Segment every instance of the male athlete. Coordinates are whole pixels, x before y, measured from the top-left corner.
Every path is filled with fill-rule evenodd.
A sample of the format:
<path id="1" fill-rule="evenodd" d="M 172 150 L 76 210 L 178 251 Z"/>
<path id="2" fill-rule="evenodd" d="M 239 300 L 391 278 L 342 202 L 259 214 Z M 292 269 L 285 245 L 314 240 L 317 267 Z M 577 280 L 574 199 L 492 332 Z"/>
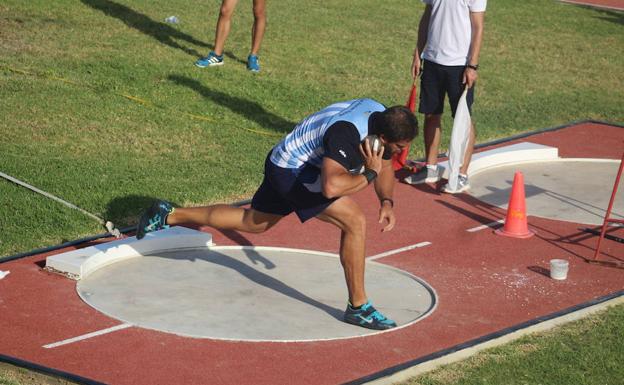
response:
<path id="1" fill-rule="evenodd" d="M 174 208 L 166 201 L 158 201 L 142 215 L 138 226 L 137 239 L 143 238 L 147 232 L 155 231 L 169 226 L 187 223 L 210 226 L 218 229 L 260 233 L 268 230 L 288 214 L 295 212 L 302 222 L 314 217 L 334 225 L 341 230 L 340 257 L 346 280 L 349 300 L 344 316 L 345 322 L 368 328 L 381 330 L 395 327 L 396 323 L 375 309 L 366 295 L 364 282 L 365 262 L 365 238 L 366 221 L 360 206 L 349 196 L 373 184 L 380 203 L 379 223 L 385 223 L 383 231 L 390 231 L 395 225 L 393 194 L 395 179 L 390 159 L 393 153 L 398 153 L 410 143 L 417 134 L 417 120 L 408 108 L 398 106 L 387 108 L 372 99 L 356 99 L 333 104 L 307 117 L 299 123 L 291 133 L 271 150 L 265 161 L 263 181 L 252 199 L 251 208 L 243 208 L 222 204 L 190 208 Z M 374 151 L 369 135 L 376 135 L 380 141 L 378 150 Z"/>

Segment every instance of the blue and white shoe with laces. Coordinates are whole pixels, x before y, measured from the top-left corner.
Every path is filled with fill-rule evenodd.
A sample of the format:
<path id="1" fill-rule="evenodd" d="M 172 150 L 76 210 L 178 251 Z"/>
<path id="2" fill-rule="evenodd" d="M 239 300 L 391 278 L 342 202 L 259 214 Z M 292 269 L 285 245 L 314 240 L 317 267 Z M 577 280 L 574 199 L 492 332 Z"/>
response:
<path id="1" fill-rule="evenodd" d="M 260 70 L 259 60 L 257 56 L 257 55 L 250 54 L 248 57 L 247 64 L 247 69 L 250 71 L 255 72 L 259 72 Z"/>
<path id="2" fill-rule="evenodd" d="M 389 319 L 373 307 L 372 302 L 368 301 L 358 308 L 355 308 L 349 303 L 344 314 L 344 322 L 371 329 L 380 330 L 384 330 L 396 327 L 397 325 L 393 320 Z"/>
<path id="3" fill-rule="evenodd" d="M 137 239 L 142 239 L 147 233 L 164 229 L 170 227 L 165 223 L 169 214 L 173 213 L 174 209 L 170 203 L 165 201 L 160 200 L 155 202 L 151 207 L 144 212 L 137 227 L 136 236 Z"/>
<path id="4" fill-rule="evenodd" d="M 224 63 L 223 55 L 217 55 L 214 51 L 210 51 L 208 55 L 208 56 L 198 59 L 195 63 L 196 66 L 202 68 L 217 66 L 223 65 Z"/>

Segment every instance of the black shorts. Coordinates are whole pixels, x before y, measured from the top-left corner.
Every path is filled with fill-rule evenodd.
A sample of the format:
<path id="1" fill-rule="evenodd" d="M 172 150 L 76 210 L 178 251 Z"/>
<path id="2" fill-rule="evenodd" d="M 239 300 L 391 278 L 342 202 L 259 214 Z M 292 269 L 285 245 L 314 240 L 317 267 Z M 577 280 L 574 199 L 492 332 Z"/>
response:
<path id="1" fill-rule="evenodd" d="M 251 207 L 260 212 L 279 215 L 288 215 L 294 211 L 302 222 L 314 217 L 323 211 L 338 198 L 328 199 L 321 193 L 321 169 L 308 165 L 300 169 L 290 169 L 278 167 L 270 161 L 270 152 L 265 161 L 264 180 L 252 198 Z"/>
<path id="2" fill-rule="evenodd" d="M 463 77 L 465 66 L 446 66 L 425 60 L 421 80 L 419 113 L 438 115 L 443 113 L 445 95 L 448 94 L 453 117 L 454 117 L 460 97 L 464 90 Z M 474 90 L 475 86 L 469 89 L 467 96 L 467 103 L 470 113 L 474 98 Z"/>

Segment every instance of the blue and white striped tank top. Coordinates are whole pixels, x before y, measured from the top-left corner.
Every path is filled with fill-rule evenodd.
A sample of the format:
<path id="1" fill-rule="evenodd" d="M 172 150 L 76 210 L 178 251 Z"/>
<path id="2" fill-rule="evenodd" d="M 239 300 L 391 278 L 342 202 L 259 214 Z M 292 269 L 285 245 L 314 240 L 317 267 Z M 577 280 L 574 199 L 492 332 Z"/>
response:
<path id="1" fill-rule="evenodd" d="M 300 168 L 306 164 L 310 164 L 320 168 L 324 154 L 323 143 L 324 134 L 333 123 L 340 121 L 346 121 L 354 124 L 358 131 L 362 141 L 368 134 L 368 120 L 371 113 L 386 110 L 383 105 L 371 99 L 356 99 L 347 101 L 335 103 L 307 117 L 300 122 L 291 133 L 286 136 L 281 142 L 274 147 L 271 156 L 272 163 L 282 168 Z"/>

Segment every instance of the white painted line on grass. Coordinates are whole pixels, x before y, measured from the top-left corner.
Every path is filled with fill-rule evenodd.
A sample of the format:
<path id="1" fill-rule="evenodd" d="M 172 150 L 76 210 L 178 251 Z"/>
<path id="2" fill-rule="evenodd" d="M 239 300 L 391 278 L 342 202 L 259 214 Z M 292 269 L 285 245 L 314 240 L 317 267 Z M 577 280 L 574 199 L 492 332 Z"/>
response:
<path id="1" fill-rule="evenodd" d="M 125 323 L 105 329 L 100 330 L 79 336 L 68 339 L 61 341 L 45 345 L 42 347 L 48 349 L 53 348 L 64 345 L 69 344 L 83 340 L 109 333 L 128 328 L 134 326 L 131 324 L 127 324 Z"/>
<path id="2" fill-rule="evenodd" d="M 472 228 L 465 230 L 468 232 L 474 232 L 479 231 L 484 229 L 493 227 L 500 224 L 504 223 L 505 220 L 504 219 L 500 219 L 500 220 L 486 224 Z"/>
<path id="3" fill-rule="evenodd" d="M 416 244 L 397 249 L 378 254 L 367 258 L 368 261 L 373 260 L 387 256 L 399 253 L 417 248 L 423 247 L 431 244 L 431 242 L 422 242 L 417 244 Z"/>

